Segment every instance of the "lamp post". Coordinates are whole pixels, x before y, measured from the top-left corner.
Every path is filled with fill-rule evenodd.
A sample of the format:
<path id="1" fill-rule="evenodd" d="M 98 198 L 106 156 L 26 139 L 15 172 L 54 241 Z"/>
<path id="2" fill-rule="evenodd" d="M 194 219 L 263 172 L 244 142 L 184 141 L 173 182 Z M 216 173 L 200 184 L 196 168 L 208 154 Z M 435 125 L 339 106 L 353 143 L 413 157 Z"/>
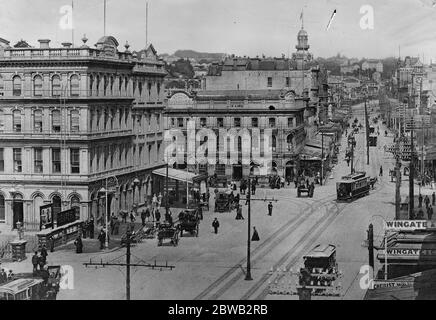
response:
<path id="1" fill-rule="evenodd" d="M 132 206 L 135 211 L 135 215 L 136 214 L 137 208 L 137 203 L 135 201 L 135 195 L 137 186 L 140 184 L 140 180 L 137 178 L 136 177 L 133 181 L 133 202 Z"/>
<path id="2" fill-rule="evenodd" d="M 98 191 L 105 194 L 105 230 L 106 228 L 105 237 L 105 249 L 107 250 L 109 247 L 109 236 L 108 215 L 108 195 L 109 191 L 108 189 L 108 185 L 115 181 L 114 186 L 116 189 L 118 186 L 118 179 L 114 176 L 110 176 L 112 177 L 107 177 L 105 180 L 105 187 L 103 187 Z M 110 179 L 110 183 L 108 182 Z M 113 192 L 112 190 L 111 193 Z"/>

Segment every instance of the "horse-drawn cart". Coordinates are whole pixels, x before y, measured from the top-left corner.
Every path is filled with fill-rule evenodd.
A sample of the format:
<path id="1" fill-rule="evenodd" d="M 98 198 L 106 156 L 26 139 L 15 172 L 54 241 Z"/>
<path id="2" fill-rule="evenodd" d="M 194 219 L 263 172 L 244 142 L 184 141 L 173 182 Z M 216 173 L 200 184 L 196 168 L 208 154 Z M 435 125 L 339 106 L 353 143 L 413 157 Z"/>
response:
<path id="1" fill-rule="evenodd" d="M 162 246 L 164 240 L 165 240 L 169 239 L 171 244 L 174 246 L 178 246 L 179 236 L 179 230 L 178 226 L 174 227 L 168 224 L 161 224 L 158 231 L 157 235 L 158 241 L 158 246 Z"/>
<path id="2" fill-rule="evenodd" d="M 179 213 L 179 222 L 180 236 L 183 237 L 183 231 L 189 232 L 192 236 L 195 232 L 196 237 L 198 237 L 199 233 L 200 216 L 198 210 L 196 209 L 188 209 Z"/>

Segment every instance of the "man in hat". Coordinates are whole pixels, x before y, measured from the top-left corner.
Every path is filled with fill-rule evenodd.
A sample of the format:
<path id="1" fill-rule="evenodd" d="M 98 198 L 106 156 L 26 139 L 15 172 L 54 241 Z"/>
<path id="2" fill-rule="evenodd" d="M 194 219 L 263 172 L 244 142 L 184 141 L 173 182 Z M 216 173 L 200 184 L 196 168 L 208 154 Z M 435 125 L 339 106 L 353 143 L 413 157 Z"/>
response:
<path id="1" fill-rule="evenodd" d="M 432 194 L 432 206 L 435 206 L 436 202 L 436 195 L 434 191 Z"/>
<path id="2" fill-rule="evenodd" d="M 430 204 L 427 210 L 428 220 L 430 220 L 431 222 L 433 213 L 433 208 Z"/>
<path id="3" fill-rule="evenodd" d="M 44 264 L 42 265 L 45 265 L 47 260 L 48 253 L 46 249 L 46 247 L 47 246 L 43 245 L 40 251 L 41 255 L 41 259 L 42 259 Z"/>
<path id="4" fill-rule="evenodd" d="M 423 198 L 422 194 L 419 194 L 418 198 L 419 204 L 419 208 L 423 207 L 422 206 Z"/>
<path id="5" fill-rule="evenodd" d="M 90 239 L 94 239 L 94 217 L 91 215 L 89 222 L 89 233 Z"/>
<path id="6" fill-rule="evenodd" d="M 32 257 L 33 273 L 35 276 L 38 268 L 38 260 L 39 258 L 38 253 L 36 250 L 34 254 Z"/>
<path id="7" fill-rule="evenodd" d="M 244 220 L 244 218 L 242 214 L 242 206 L 238 205 L 237 205 L 236 209 L 237 213 L 236 220 Z"/>
<path id="8" fill-rule="evenodd" d="M 268 215 L 271 216 L 272 216 L 273 206 L 272 202 L 271 201 L 268 205 Z"/>
<path id="9" fill-rule="evenodd" d="M 215 218 L 212 224 L 212 226 L 214 229 L 215 234 L 219 233 L 218 232 L 218 229 L 220 225 L 218 220 L 219 219 Z"/>
<path id="10" fill-rule="evenodd" d="M 427 194 L 424 199 L 424 202 L 426 206 L 426 208 L 428 208 L 430 204 L 430 199 Z"/>
<path id="11" fill-rule="evenodd" d="M 99 235 L 98 234 L 98 239 L 100 243 L 100 250 L 103 250 L 104 248 L 106 238 L 106 234 L 103 228 L 102 228 Z"/>
<path id="12" fill-rule="evenodd" d="M 77 254 L 81 254 L 83 251 L 83 243 L 81 238 L 80 235 L 76 238 L 76 239 L 74 243 L 74 244 L 76 247 L 76 252 Z"/>

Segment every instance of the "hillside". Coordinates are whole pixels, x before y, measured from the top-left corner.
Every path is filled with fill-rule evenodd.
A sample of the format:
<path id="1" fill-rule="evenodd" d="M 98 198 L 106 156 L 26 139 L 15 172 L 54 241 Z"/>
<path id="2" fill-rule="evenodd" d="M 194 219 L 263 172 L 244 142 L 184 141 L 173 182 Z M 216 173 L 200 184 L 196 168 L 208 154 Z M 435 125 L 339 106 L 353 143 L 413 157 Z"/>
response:
<path id="1" fill-rule="evenodd" d="M 192 50 L 178 50 L 173 54 L 176 56 L 182 58 L 192 58 L 197 60 L 197 61 L 201 60 L 216 61 L 221 61 L 224 56 L 227 54 L 223 53 L 213 53 L 199 52 Z"/>

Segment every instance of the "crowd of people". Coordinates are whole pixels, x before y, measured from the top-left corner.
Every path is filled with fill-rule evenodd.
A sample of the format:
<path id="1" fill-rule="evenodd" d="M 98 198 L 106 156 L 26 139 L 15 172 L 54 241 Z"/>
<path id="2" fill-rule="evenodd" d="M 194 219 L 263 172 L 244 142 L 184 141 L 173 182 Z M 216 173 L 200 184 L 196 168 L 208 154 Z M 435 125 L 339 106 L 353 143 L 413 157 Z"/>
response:
<path id="1" fill-rule="evenodd" d="M 419 209 L 417 214 L 413 216 L 412 215 L 412 219 L 416 219 L 421 220 L 425 218 L 423 208 L 423 202 L 424 202 L 428 220 L 432 220 L 432 217 L 434 212 L 433 207 L 436 203 L 436 196 L 435 192 L 433 192 L 431 198 L 432 198 L 430 201 L 430 197 L 426 194 L 424 198 L 421 193 L 420 195 L 419 193 L 418 200 L 418 207 Z"/>
<path id="2" fill-rule="evenodd" d="M 35 251 L 33 256 L 31 260 L 33 268 L 33 272 L 34 276 L 36 274 L 38 270 L 44 270 L 46 265 L 47 265 L 47 259 L 48 253 L 45 245 L 43 245 L 39 251 Z"/>
<path id="3" fill-rule="evenodd" d="M 0 274 L 0 285 L 4 283 L 8 282 L 14 279 L 14 274 L 12 270 L 9 270 L 7 273 L 5 269 L 1 269 Z"/>

